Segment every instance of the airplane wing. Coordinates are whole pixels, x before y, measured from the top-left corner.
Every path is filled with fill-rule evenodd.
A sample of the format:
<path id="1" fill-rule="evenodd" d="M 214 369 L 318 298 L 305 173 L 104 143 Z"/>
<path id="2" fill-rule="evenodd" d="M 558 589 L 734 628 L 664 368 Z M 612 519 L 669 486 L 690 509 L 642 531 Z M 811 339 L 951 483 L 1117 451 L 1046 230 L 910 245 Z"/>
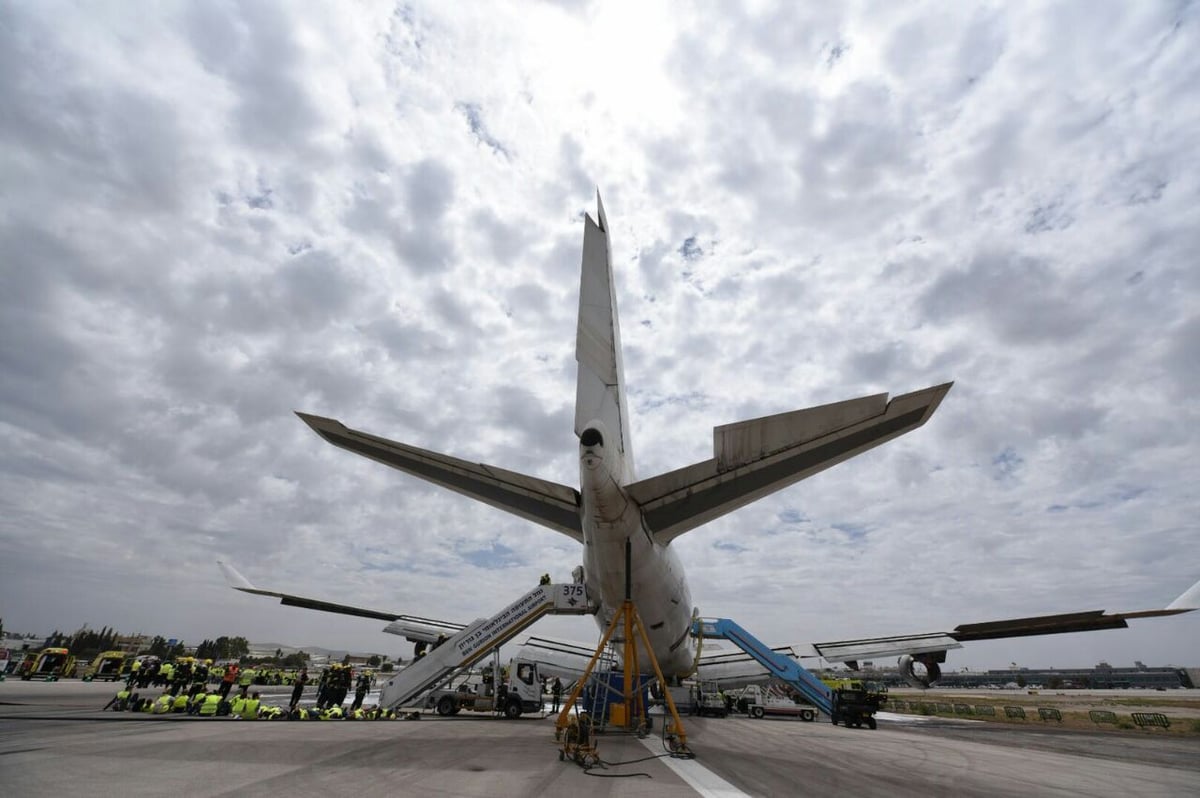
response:
<path id="1" fill-rule="evenodd" d="M 645 521 L 659 543 L 666 544 L 681 534 L 925 424 L 953 384 L 947 383 L 889 399 L 884 393 L 714 428 L 714 458 L 628 485 L 628 492 L 643 509 Z"/>
<path id="2" fill-rule="evenodd" d="M 858 661 L 877 657 L 899 656 L 906 677 L 915 684 L 927 685 L 938 678 L 937 663 L 944 662 L 947 650 L 961 648 L 964 642 L 1123 628 L 1128 626 L 1128 620 L 1176 615 L 1200 609 L 1200 580 L 1163 609 L 1111 613 L 1100 610 L 1039 616 L 959 625 L 950 631 L 853 640 L 833 641 L 811 644 L 811 656 L 820 656 L 830 661 L 843 662 L 856 669 Z M 924 665 L 928 672 L 925 677 L 914 673 L 911 667 L 913 661 Z"/>
<path id="3" fill-rule="evenodd" d="M 582 544 L 582 533 L 579 513 L 580 495 L 575 489 L 552 482 L 483 464 L 477 464 L 403 444 L 348 428 L 337 420 L 296 412 L 298 416 L 323 438 L 330 443 L 558 531 Z"/>
<path id="4" fill-rule="evenodd" d="M 263 589 L 256 587 L 231 565 L 219 560 L 218 564 L 229 584 L 233 589 L 252 594 L 280 598 L 283 605 L 387 621 L 391 622 L 382 631 L 402 636 L 411 641 L 433 643 L 452 636 L 463 629 L 464 625 L 451 622 L 340 604 Z"/>
<path id="5" fill-rule="evenodd" d="M 703 650 L 697 664 L 695 678 L 704 681 L 717 681 L 722 689 L 726 690 L 753 684 L 764 684 L 772 680 L 776 675 L 756 660 L 736 647 L 705 641 Z M 799 661 L 799 656 L 793 646 L 779 646 L 771 648 L 775 653 Z"/>

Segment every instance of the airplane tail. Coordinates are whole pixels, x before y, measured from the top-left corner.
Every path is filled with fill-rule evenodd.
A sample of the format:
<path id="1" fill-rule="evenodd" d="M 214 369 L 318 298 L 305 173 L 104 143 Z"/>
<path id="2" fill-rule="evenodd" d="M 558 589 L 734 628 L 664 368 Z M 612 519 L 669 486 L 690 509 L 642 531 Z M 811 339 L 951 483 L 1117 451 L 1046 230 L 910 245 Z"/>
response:
<path id="1" fill-rule="evenodd" d="M 607 220 L 601 200 L 597 193 L 597 220 L 586 217 L 582 260 L 576 354 L 578 365 L 575 428 L 576 436 L 581 435 L 589 422 L 599 419 L 616 439 L 625 466 L 625 481 L 633 481 L 633 457 L 627 422 L 629 418 L 626 401 L 618 315 L 612 272 Z"/>

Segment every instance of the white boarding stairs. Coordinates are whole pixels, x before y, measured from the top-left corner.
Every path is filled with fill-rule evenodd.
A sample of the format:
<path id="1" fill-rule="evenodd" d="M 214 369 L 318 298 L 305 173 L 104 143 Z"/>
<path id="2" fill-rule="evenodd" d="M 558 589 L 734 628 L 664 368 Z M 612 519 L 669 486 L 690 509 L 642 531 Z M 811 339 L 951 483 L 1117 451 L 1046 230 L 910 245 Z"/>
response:
<path id="1" fill-rule="evenodd" d="M 457 672 L 472 665 L 547 614 L 567 614 L 582 615 L 595 614 L 599 607 L 587 597 L 584 585 L 576 583 L 542 584 L 490 618 L 477 619 L 388 680 L 381 689 L 380 708 L 390 708 L 411 704 L 415 698 L 443 683 Z"/>

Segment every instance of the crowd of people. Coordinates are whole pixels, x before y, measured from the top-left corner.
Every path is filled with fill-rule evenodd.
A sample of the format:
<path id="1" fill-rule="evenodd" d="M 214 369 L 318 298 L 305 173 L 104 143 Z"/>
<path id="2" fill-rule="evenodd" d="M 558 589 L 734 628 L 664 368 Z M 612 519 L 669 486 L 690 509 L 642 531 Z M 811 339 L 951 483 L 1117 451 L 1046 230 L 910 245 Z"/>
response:
<path id="1" fill-rule="evenodd" d="M 163 662 L 148 660 L 135 662 L 128 672 L 124 686 L 102 709 L 106 710 L 138 712 L 152 714 L 184 714 L 205 717 L 228 717 L 247 720 L 254 719 L 330 720 L 335 719 L 376 720 L 414 716 L 372 706 L 364 707 L 364 702 L 374 684 L 372 674 L 365 670 L 356 675 L 350 665 L 334 665 L 323 670 L 317 681 L 316 703 L 311 707 L 300 706 L 304 691 L 310 681 L 307 668 L 302 668 L 287 681 L 294 686 L 288 707 L 265 704 L 259 691 L 250 692 L 257 675 L 255 670 L 230 663 L 214 674 L 211 661 L 191 661 Z M 147 697 L 136 690 L 161 689 L 158 697 Z M 349 707 L 343 707 L 352 685 L 355 697 Z M 230 697 L 235 685 L 239 690 Z"/>

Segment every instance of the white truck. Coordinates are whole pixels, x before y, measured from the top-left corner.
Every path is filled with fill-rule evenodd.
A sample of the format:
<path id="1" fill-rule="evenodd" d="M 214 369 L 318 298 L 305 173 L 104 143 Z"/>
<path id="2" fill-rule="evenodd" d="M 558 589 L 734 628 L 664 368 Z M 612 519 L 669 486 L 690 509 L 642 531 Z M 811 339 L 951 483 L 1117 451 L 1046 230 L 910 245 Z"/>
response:
<path id="1" fill-rule="evenodd" d="M 431 709 L 444 716 L 457 714 L 461 711 L 493 713 L 502 713 L 505 718 L 516 719 L 524 713 L 542 712 L 543 703 L 542 685 L 536 663 L 515 658 L 509 663 L 507 679 L 500 667 L 489 667 L 482 673 L 473 673 L 461 682 L 431 691 L 426 697 L 423 704 L 424 708 Z"/>
<path id="2" fill-rule="evenodd" d="M 745 688 L 736 703 L 739 710 L 754 718 L 762 718 L 768 716 L 780 716 L 797 717 L 806 722 L 816 721 L 817 709 L 799 697 L 793 698 L 757 685 L 752 685 Z"/>

